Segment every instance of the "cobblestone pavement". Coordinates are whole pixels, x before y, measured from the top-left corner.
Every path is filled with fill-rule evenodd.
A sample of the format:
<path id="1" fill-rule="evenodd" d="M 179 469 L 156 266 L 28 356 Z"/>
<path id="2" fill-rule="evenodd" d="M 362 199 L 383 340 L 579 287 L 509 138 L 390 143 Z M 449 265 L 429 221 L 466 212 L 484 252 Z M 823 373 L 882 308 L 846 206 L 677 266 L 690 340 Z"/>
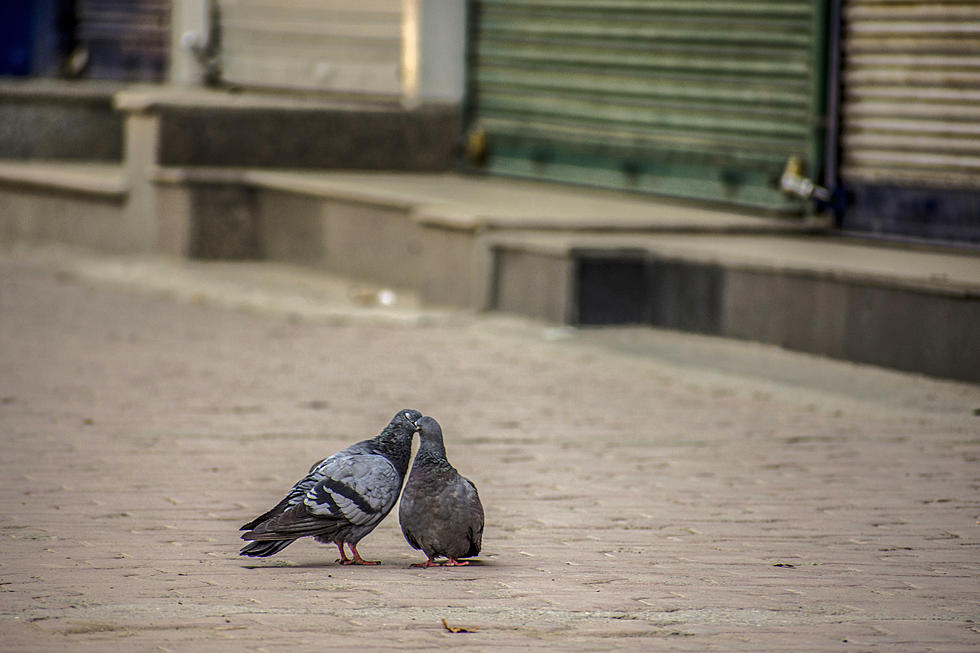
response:
<path id="1" fill-rule="evenodd" d="M 980 388 L 817 359 L 764 347 L 647 330 L 575 332 L 501 318 L 354 307 L 338 281 L 267 265 L 200 265 L 45 255 L 9 249 L 0 254 L 0 538 L 0 649 L 14 651 L 263 651 L 466 649 L 838 651 L 980 651 L 980 415 Z M 237 527 L 275 502 L 314 460 L 377 432 L 402 407 L 414 407 L 441 420 L 451 461 L 478 484 L 487 512 L 484 555 L 468 568 L 411 569 L 423 557 L 404 543 L 393 514 L 358 548 L 382 567 L 337 567 L 335 548 L 303 540 L 270 560 L 240 559 Z M 441 620 L 474 632 L 449 633 Z"/>

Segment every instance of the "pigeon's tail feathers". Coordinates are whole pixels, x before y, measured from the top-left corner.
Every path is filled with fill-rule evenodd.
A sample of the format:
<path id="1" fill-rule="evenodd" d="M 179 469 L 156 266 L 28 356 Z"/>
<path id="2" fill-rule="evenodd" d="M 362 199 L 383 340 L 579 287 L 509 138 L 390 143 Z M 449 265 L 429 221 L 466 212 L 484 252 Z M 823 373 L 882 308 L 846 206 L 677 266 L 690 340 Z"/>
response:
<path id="1" fill-rule="evenodd" d="M 302 496 L 295 489 L 273 508 L 240 527 L 240 530 L 252 530 L 261 524 L 280 514 L 291 506 L 298 502 L 297 495 Z"/>
<path id="2" fill-rule="evenodd" d="M 332 537 L 345 522 L 332 518 L 323 517 L 310 513 L 308 507 L 302 503 L 258 524 L 251 530 L 242 534 L 241 538 L 245 540 L 266 541 L 292 540 L 306 536 L 316 536 L 321 535 Z"/>
<path id="3" fill-rule="evenodd" d="M 240 550 L 240 555 L 255 557 L 266 557 L 271 556 L 281 551 L 295 541 L 294 539 L 284 539 L 278 540 L 252 541 Z"/>
<path id="4" fill-rule="evenodd" d="M 253 530 L 260 524 L 274 516 L 277 512 L 277 507 L 263 514 L 240 527 L 240 530 Z"/>

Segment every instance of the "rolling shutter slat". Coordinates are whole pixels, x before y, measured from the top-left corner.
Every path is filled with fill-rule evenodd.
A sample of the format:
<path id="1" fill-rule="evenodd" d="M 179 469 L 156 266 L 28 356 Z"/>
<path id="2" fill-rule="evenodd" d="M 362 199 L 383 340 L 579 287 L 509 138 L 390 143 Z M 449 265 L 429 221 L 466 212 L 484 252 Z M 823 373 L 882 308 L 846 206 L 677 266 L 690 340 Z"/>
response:
<path id="1" fill-rule="evenodd" d="M 796 155 L 813 166 L 820 160 L 822 99 L 821 78 L 813 63 L 820 58 L 820 2 L 647 1 L 486 0 L 473 3 L 470 42 L 469 125 L 487 132 L 487 168 L 493 172 L 732 202 L 781 210 L 799 210 L 802 205 L 777 191 L 778 177 L 788 157 Z"/>
<path id="2" fill-rule="evenodd" d="M 222 79 L 229 83 L 251 87 L 388 95 L 401 93 L 401 18 L 402 4 L 400 0 L 361 0 L 355 3 L 332 0 L 219 0 L 221 29 Z"/>
<path id="3" fill-rule="evenodd" d="M 909 183 L 922 186 L 980 189 L 980 4 L 973 1 L 950 2 L 849 0 L 845 2 L 842 122 L 842 177 L 846 183 L 898 184 Z"/>

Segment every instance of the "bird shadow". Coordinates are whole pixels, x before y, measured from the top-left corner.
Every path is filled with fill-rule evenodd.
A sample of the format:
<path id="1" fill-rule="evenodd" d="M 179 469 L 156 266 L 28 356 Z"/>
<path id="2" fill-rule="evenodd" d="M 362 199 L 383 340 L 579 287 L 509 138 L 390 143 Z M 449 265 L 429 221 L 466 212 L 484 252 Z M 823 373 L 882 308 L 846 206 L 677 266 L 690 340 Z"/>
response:
<path id="1" fill-rule="evenodd" d="M 389 563 L 383 561 L 381 565 L 341 565 L 336 561 L 325 561 L 294 562 L 288 561 L 276 561 L 263 564 L 245 563 L 241 564 L 241 568 L 250 570 L 263 569 L 291 568 L 308 569 L 339 569 L 353 567 L 369 567 L 417 569 L 425 569 L 412 566 L 412 562 Z M 456 567 L 445 567 L 440 565 L 439 568 L 450 569 L 469 569 L 479 567 L 490 567 L 499 566 L 495 561 L 475 559 L 471 559 L 467 565 Z"/>
<path id="2" fill-rule="evenodd" d="M 343 567 L 334 561 L 326 561 L 306 562 L 300 563 L 284 561 L 276 561 L 265 564 L 250 564 L 246 563 L 241 565 L 242 568 L 251 570 L 256 569 L 298 568 L 339 568 Z"/>

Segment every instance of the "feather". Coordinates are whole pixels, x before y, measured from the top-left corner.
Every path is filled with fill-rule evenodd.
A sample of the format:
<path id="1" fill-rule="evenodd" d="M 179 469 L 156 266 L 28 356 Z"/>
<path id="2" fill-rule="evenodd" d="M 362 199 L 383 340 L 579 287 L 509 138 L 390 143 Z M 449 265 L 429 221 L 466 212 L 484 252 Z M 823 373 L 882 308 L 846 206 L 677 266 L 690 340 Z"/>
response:
<path id="1" fill-rule="evenodd" d="M 344 543 L 350 547 L 354 562 L 365 563 L 357 552 L 355 545 L 386 517 L 397 502 L 411 455 L 411 442 L 422 414 L 414 410 L 401 410 L 377 437 L 355 444 L 314 464 L 306 476 L 298 481 L 280 502 L 271 509 L 241 527 L 245 532 L 241 538 L 252 542 L 241 549 L 240 555 L 263 557 L 278 553 L 298 538 L 311 536 L 322 542 L 334 542 L 340 549 L 342 562 L 349 562 L 343 549 Z"/>
<path id="2" fill-rule="evenodd" d="M 440 426 L 433 418 L 426 416 L 419 421 L 420 446 L 404 489 L 399 510 L 399 521 L 406 540 L 413 548 L 422 550 L 429 559 L 423 566 L 431 566 L 435 557 L 445 557 L 454 565 L 456 559 L 477 556 L 481 550 L 484 525 L 484 512 L 476 486 L 468 479 L 460 475 L 447 459 Z"/>

